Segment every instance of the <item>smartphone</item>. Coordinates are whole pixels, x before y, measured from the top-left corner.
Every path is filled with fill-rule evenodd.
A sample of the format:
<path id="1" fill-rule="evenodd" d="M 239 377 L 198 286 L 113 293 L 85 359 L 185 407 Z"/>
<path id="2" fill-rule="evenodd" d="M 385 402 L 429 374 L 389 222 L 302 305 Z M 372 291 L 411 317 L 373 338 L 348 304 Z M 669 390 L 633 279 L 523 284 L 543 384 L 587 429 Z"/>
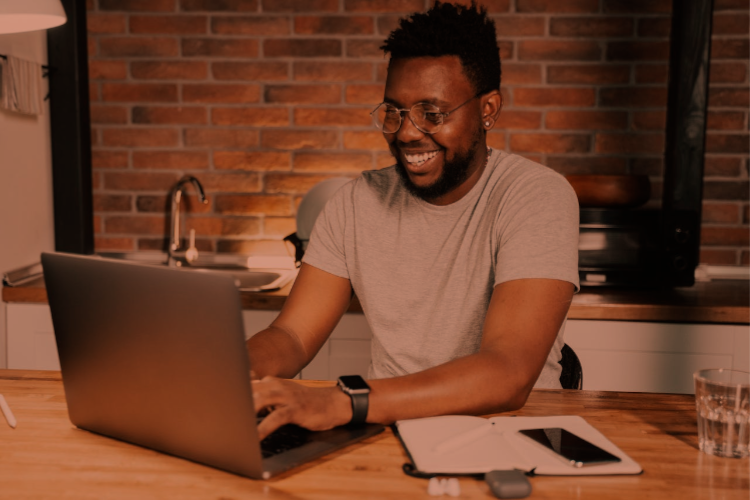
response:
<path id="1" fill-rule="evenodd" d="M 520 430 L 519 433 L 529 438 L 553 452 L 560 458 L 574 467 L 578 468 L 591 465 L 620 462 L 621 459 L 572 433 L 562 428 L 541 428 L 537 429 Z"/>

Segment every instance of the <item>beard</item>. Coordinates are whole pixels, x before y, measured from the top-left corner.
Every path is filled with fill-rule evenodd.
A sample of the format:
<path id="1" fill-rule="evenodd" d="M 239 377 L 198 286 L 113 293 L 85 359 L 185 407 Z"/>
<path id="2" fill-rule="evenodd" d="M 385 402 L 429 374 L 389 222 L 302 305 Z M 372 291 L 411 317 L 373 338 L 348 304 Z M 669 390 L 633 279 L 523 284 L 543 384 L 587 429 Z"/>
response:
<path id="1" fill-rule="evenodd" d="M 424 186 L 419 186 L 413 183 L 409 176 L 406 168 L 403 164 L 398 156 L 394 155 L 396 160 L 395 168 L 408 191 L 413 195 L 425 201 L 429 202 L 441 197 L 464 183 L 468 178 L 470 174 L 470 163 L 474 156 L 479 145 L 479 138 L 476 138 L 469 148 L 465 150 L 457 152 L 451 160 L 446 159 L 441 173 L 438 179 L 430 185 Z"/>

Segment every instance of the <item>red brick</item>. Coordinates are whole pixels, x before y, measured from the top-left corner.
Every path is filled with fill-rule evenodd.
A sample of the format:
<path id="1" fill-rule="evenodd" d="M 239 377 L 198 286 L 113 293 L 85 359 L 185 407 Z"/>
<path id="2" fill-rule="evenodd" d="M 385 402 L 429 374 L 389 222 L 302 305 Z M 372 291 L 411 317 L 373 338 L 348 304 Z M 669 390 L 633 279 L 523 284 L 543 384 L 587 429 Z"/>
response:
<path id="1" fill-rule="evenodd" d="M 207 11 L 211 12 L 218 11 L 254 12 L 258 10 L 258 0 L 180 0 L 180 9 L 183 11 Z"/>
<path id="2" fill-rule="evenodd" d="M 734 249 L 728 250 L 728 249 L 702 248 L 701 247 L 699 261 L 702 264 L 724 266 L 736 266 L 738 261 L 737 259 L 738 251 Z"/>
<path id="3" fill-rule="evenodd" d="M 97 252 L 102 251 L 132 251 L 134 248 L 134 240 L 131 238 L 103 237 L 97 236 L 95 239 L 95 248 Z"/>
<path id="4" fill-rule="evenodd" d="M 746 10 L 750 9 L 750 0 L 714 0 L 714 11 L 727 10 L 739 10 L 741 9 Z"/>
<path id="5" fill-rule="evenodd" d="M 545 32 L 545 20 L 543 17 L 529 16 L 502 16 L 494 17 L 497 32 L 501 38 L 532 36 L 544 36 Z"/>
<path id="6" fill-rule="evenodd" d="M 131 63 L 131 73 L 134 78 L 142 79 L 189 80 L 205 79 L 208 73 L 207 68 L 207 63 L 203 62 L 181 61 L 139 61 Z"/>
<path id="7" fill-rule="evenodd" d="M 639 175 L 646 175 L 652 177 L 661 177 L 663 173 L 663 157 L 633 157 L 629 159 L 630 169 L 629 173 Z M 651 198 L 656 200 L 656 187 L 652 188 Z M 661 179 L 659 182 L 659 190 L 661 185 Z M 659 196 L 661 196 L 661 192 L 658 192 Z M 652 186 L 656 186 L 655 182 Z"/>
<path id="8" fill-rule="evenodd" d="M 214 16 L 211 20 L 211 29 L 212 33 L 224 35 L 248 35 L 252 36 L 273 35 L 286 35 L 290 33 L 290 19 L 287 17 L 265 16 Z"/>
<path id="9" fill-rule="evenodd" d="M 240 108 L 214 108 L 211 113 L 212 124 L 217 125 L 261 126 L 285 126 L 289 124 L 289 112 L 287 108 L 273 107 L 242 107 Z"/>
<path id="10" fill-rule="evenodd" d="M 663 41 L 624 41 L 622 42 L 607 42 L 606 56 L 604 57 L 608 60 L 621 61 L 664 61 L 669 59 L 669 42 Z"/>
<path id="11" fill-rule="evenodd" d="M 302 152 L 294 154 L 294 161 L 293 170 L 307 172 L 321 172 L 354 173 L 373 168 L 372 159 L 370 153 L 323 153 Z"/>
<path id="12" fill-rule="evenodd" d="M 507 41 L 501 41 L 498 43 L 499 47 L 499 54 L 502 62 L 508 59 L 514 59 L 514 43 Z"/>
<path id="13" fill-rule="evenodd" d="M 619 17 L 590 16 L 586 17 L 556 17 L 550 19 L 550 35 L 554 36 L 575 37 L 604 37 L 608 38 L 629 36 L 633 34 L 634 30 L 634 23 L 631 18 Z M 542 25 L 542 35 L 543 33 L 543 23 Z"/>
<path id="14" fill-rule="evenodd" d="M 216 212 L 222 214 L 235 214 L 239 215 L 248 214 L 275 215 L 280 216 L 289 216 L 293 215 L 291 197 L 282 195 L 217 195 L 215 198 Z"/>
<path id="15" fill-rule="evenodd" d="M 90 60 L 88 64 L 89 80 L 110 79 L 116 80 L 127 78 L 127 67 L 125 62 L 121 61 L 112 61 Z"/>
<path id="16" fill-rule="evenodd" d="M 89 34 L 118 34 L 126 32 L 126 17 L 122 14 L 110 14 L 88 13 L 86 17 L 86 27 Z"/>
<path id="17" fill-rule="evenodd" d="M 517 0 L 515 9 L 519 12 L 558 13 L 593 13 L 599 11 L 599 0 L 568 0 L 564 1 L 554 0 Z"/>
<path id="18" fill-rule="evenodd" d="M 183 102 L 192 103 L 255 103 L 260 101 L 260 85 L 223 84 L 183 84 L 182 97 Z"/>
<path id="19" fill-rule="evenodd" d="M 750 16 L 746 13 L 732 13 L 728 14 L 715 14 L 713 18 L 712 35 L 747 35 L 749 30 L 750 22 Z"/>
<path id="20" fill-rule="evenodd" d="M 263 217 L 263 232 L 265 236 L 285 236 L 295 232 L 296 230 L 296 219 L 291 217 Z"/>
<path id="21" fill-rule="evenodd" d="M 385 83 L 387 76 L 388 67 L 387 63 L 375 63 L 376 73 L 376 81 L 381 83 Z M 503 65 L 503 73 L 505 70 L 505 65 Z"/>
<path id="22" fill-rule="evenodd" d="M 290 170 L 290 165 L 291 157 L 290 153 L 284 152 L 254 151 L 218 151 L 213 153 L 213 160 L 215 169 L 230 170 L 248 170 L 257 171 L 280 170 Z"/>
<path id="23" fill-rule="evenodd" d="M 489 147 L 500 150 L 506 150 L 506 132 L 499 132 L 489 131 L 487 135 L 486 142 Z M 390 164 L 393 164 L 393 160 L 391 157 Z"/>
<path id="24" fill-rule="evenodd" d="M 103 106 L 105 105 L 92 104 L 90 107 L 90 115 L 92 123 L 101 124 L 122 124 L 127 123 L 128 111 L 126 107 L 116 106 Z"/>
<path id="25" fill-rule="evenodd" d="M 134 168 L 153 169 L 180 169 L 185 170 L 208 169 L 208 153 L 203 151 L 134 151 L 132 160 Z"/>
<path id="26" fill-rule="evenodd" d="M 260 233 L 261 221 L 256 217 L 236 217 L 208 218 L 203 217 L 197 218 L 187 219 L 187 230 L 195 229 L 198 234 L 207 235 L 244 236 L 256 235 Z M 207 231 L 211 228 L 211 232 Z"/>
<path id="27" fill-rule="evenodd" d="M 599 174 L 627 174 L 627 163 L 625 158 L 596 155 L 598 156 L 548 156 L 546 160 L 545 164 L 556 171 L 564 175 Z"/>
<path id="28" fill-rule="evenodd" d="M 316 175 L 289 173 L 274 173 L 265 175 L 265 191 L 268 193 L 283 193 L 302 194 L 306 193 L 317 184 L 335 176 L 329 175 Z"/>
<path id="29" fill-rule="evenodd" d="M 711 88 L 709 91 L 709 96 L 708 103 L 709 107 L 738 107 L 746 109 L 750 106 L 750 91 L 746 88 L 742 89 L 734 88 Z"/>
<path id="30" fill-rule="evenodd" d="M 234 173 L 227 172 L 209 173 L 201 174 L 200 179 L 205 189 L 209 192 L 231 192 L 244 193 L 259 192 L 262 190 L 261 179 L 261 174 L 247 171 Z"/>
<path id="31" fill-rule="evenodd" d="M 671 13 L 671 0 L 604 0 L 604 12 L 611 13 L 634 13 L 638 14 L 647 13 Z"/>
<path id="32" fill-rule="evenodd" d="M 625 65 L 597 64 L 575 65 L 550 65 L 547 69 L 547 82 L 552 83 L 575 84 L 603 84 L 628 83 L 630 79 L 630 67 Z"/>
<path id="33" fill-rule="evenodd" d="M 265 88 L 265 102 L 272 103 L 300 104 L 304 103 L 317 104 L 335 104 L 341 102 L 341 90 L 339 85 L 301 85 L 267 85 Z"/>
<path id="34" fill-rule="evenodd" d="M 709 111 L 707 114 L 707 120 L 706 127 L 710 130 L 743 130 L 745 127 L 745 113 L 737 111 Z"/>
<path id="35" fill-rule="evenodd" d="M 153 147 L 176 146 L 178 143 L 178 133 L 176 129 L 154 128 L 107 128 L 103 130 L 103 144 L 107 146 L 140 147 Z"/>
<path id="36" fill-rule="evenodd" d="M 633 128 L 636 130 L 664 130 L 666 126 L 666 111 L 640 111 L 633 113 Z"/>
<path id="37" fill-rule="evenodd" d="M 339 10 L 339 0 L 263 0 L 262 11 L 267 12 L 334 12 Z"/>
<path id="38" fill-rule="evenodd" d="M 667 83 L 668 79 L 668 66 L 664 64 L 642 64 L 636 65 L 636 83 Z"/>
<path id="39" fill-rule="evenodd" d="M 734 201 L 741 200 L 747 200 L 750 196 L 750 185 L 746 180 L 742 181 L 730 180 L 704 180 L 704 185 L 703 200 L 730 200 Z"/>
<path id="40" fill-rule="evenodd" d="M 371 80 L 373 74 L 372 63 L 328 61 L 302 61 L 293 63 L 294 80 L 305 81 L 328 81 L 337 82 L 344 81 Z"/>
<path id="41" fill-rule="evenodd" d="M 126 172 L 107 172 L 104 177 L 104 189 L 116 190 L 157 191 L 165 191 L 170 189 L 179 178 L 179 173 Z"/>
<path id="42" fill-rule="evenodd" d="M 741 251 L 740 265 L 746 266 L 750 266 L 750 251 L 746 250 Z"/>
<path id="43" fill-rule="evenodd" d="M 388 149 L 387 144 L 381 131 L 344 131 L 343 138 L 344 149 L 369 150 L 384 151 Z"/>
<path id="44" fill-rule="evenodd" d="M 583 134 L 537 134 L 518 133 L 511 134 L 510 143 L 510 147 L 512 151 L 539 153 L 577 153 L 589 151 L 590 136 Z"/>
<path id="45" fill-rule="evenodd" d="M 94 10 L 96 9 L 95 0 L 86 0 L 86 9 L 89 11 Z"/>
<path id="46" fill-rule="evenodd" d="M 264 148 L 295 150 L 293 149 L 328 149 L 335 148 L 338 144 L 338 135 L 335 131 L 314 130 L 284 129 L 286 130 L 264 130 L 262 136 L 261 143 Z"/>
<path id="47" fill-rule="evenodd" d="M 344 0 L 344 10 L 348 12 L 398 12 L 411 13 L 417 11 L 421 11 L 425 8 L 422 0 Z"/>
<path id="48" fill-rule="evenodd" d="M 258 41 L 253 39 L 222 39 L 200 38 L 182 39 L 182 55 L 189 57 L 199 56 L 220 57 L 248 57 L 252 58 L 258 56 Z"/>
<path id="49" fill-rule="evenodd" d="M 92 168 L 128 168 L 128 153 L 123 151 L 100 151 L 94 150 L 92 153 Z"/>
<path id="50" fill-rule="evenodd" d="M 519 106 L 592 106 L 595 102 L 595 89 L 574 87 L 564 88 L 536 87 L 538 88 L 516 88 L 513 92 L 513 97 L 514 105 Z"/>
<path id="51" fill-rule="evenodd" d="M 375 152 L 376 169 L 380 169 L 394 165 L 394 160 L 393 155 L 389 152 Z M 488 134 L 488 146 L 489 144 L 489 139 L 490 135 L 499 135 L 497 134 Z"/>
<path id="52" fill-rule="evenodd" d="M 153 37 L 104 37 L 99 40 L 99 55 L 107 57 L 175 57 L 179 55 L 179 50 L 177 42 L 175 38 Z"/>
<path id="53" fill-rule="evenodd" d="M 701 229 L 701 245 L 714 246 L 747 246 L 750 242 L 750 232 L 747 227 L 719 227 L 703 225 Z"/>
<path id="54" fill-rule="evenodd" d="M 618 88 L 606 88 L 601 90 L 600 95 L 600 105 L 614 107 L 662 107 L 666 106 L 667 98 L 667 92 L 666 88 L 654 88 L 648 87 L 644 88 L 632 87 L 620 87 Z"/>
<path id="55" fill-rule="evenodd" d="M 740 223 L 741 219 L 740 214 L 740 205 L 737 203 L 705 202 L 702 205 L 702 221 L 712 223 Z"/>
<path id="56" fill-rule="evenodd" d="M 387 36 L 394 30 L 398 28 L 400 21 L 403 17 L 402 15 L 383 15 L 377 17 L 376 26 L 377 24 L 377 33 L 382 35 Z"/>
<path id="57" fill-rule="evenodd" d="M 98 38 L 94 38 L 93 36 L 89 35 L 87 39 L 87 53 L 90 58 L 96 56 L 98 51 L 97 50 L 97 43 L 96 43 Z"/>
<path id="58" fill-rule="evenodd" d="M 136 234 L 153 235 L 164 234 L 166 224 L 165 217 L 159 216 L 144 216 L 113 216 L 107 217 L 104 221 L 105 233 L 124 234 Z"/>
<path id="59" fill-rule="evenodd" d="M 351 84 L 346 86 L 345 93 L 345 101 L 350 104 L 364 104 L 371 105 L 373 109 L 375 106 L 383 101 L 384 91 L 384 85 L 380 84 L 361 84 L 355 85 Z"/>
<path id="60" fill-rule="evenodd" d="M 374 30 L 372 17 L 368 16 L 296 16 L 294 23 L 294 30 L 296 34 L 331 35 L 329 34 L 358 35 L 373 34 Z"/>
<path id="61" fill-rule="evenodd" d="M 477 0 L 475 3 L 479 6 L 485 7 L 489 13 L 509 12 L 510 8 L 511 0 Z M 472 0 L 452 0 L 451 3 L 463 5 L 468 7 L 472 4 Z M 430 6 L 433 2 L 429 2 Z"/>
<path id="62" fill-rule="evenodd" d="M 248 80 L 257 81 L 264 80 L 269 81 L 288 80 L 288 64 L 285 62 L 214 62 L 212 65 L 212 72 L 215 79 L 222 80 Z"/>
<path id="63" fill-rule="evenodd" d="M 369 114 L 372 108 L 298 108 L 294 110 L 294 121 L 295 125 L 306 126 L 368 126 L 372 125 L 372 120 Z"/>
<path id="64" fill-rule="evenodd" d="M 181 15 L 161 16 L 143 16 L 131 15 L 129 22 L 130 33 L 145 34 L 206 34 L 208 23 L 206 16 Z"/>
<path id="65" fill-rule="evenodd" d="M 136 207 L 138 212 L 167 213 L 171 210 L 171 198 L 170 194 L 162 194 L 158 195 L 141 195 L 136 198 Z M 181 209 L 184 213 L 191 214 L 211 213 L 212 209 L 211 205 L 212 197 L 207 197 L 209 203 L 205 204 L 200 202 L 195 194 L 188 194 L 182 198 L 182 204 Z M 194 191 L 189 192 L 194 193 Z"/>
<path id="66" fill-rule="evenodd" d="M 502 66 L 502 84 L 508 85 L 521 84 L 537 84 L 542 83 L 542 69 L 541 65 L 535 64 L 524 64 L 504 63 Z"/>
<path id="67" fill-rule="evenodd" d="M 333 39 L 280 39 L 268 39 L 264 41 L 263 48 L 265 57 L 337 57 L 342 55 L 342 41 Z"/>
<path id="68" fill-rule="evenodd" d="M 664 146 L 664 139 L 663 134 L 643 133 L 628 133 L 624 134 L 596 134 L 595 141 L 595 152 L 600 153 L 623 154 L 630 154 L 637 155 L 651 153 L 662 153 Z"/>
<path id="69" fill-rule="evenodd" d="M 118 10 L 131 12 L 136 11 L 161 12 L 170 12 L 175 10 L 175 0 L 99 0 L 99 10 Z"/>
<path id="70" fill-rule="evenodd" d="M 743 83 L 747 81 L 748 67 L 747 63 L 731 62 L 712 62 L 710 66 L 709 79 L 710 84 L 717 83 Z"/>
<path id="71" fill-rule="evenodd" d="M 258 145 L 258 132 L 255 130 L 231 129 L 201 128 L 185 129 L 185 144 L 188 146 L 193 146 L 215 148 L 243 148 L 254 147 Z"/>
<path id="72" fill-rule="evenodd" d="M 750 153 L 750 148 L 748 143 L 749 139 L 747 134 L 726 134 L 708 133 L 706 139 L 706 152 L 713 153 Z"/>
<path id="73" fill-rule="evenodd" d="M 736 177 L 740 175 L 740 173 L 742 162 L 740 158 L 736 157 L 731 157 L 715 156 L 710 154 L 705 156 L 704 171 L 704 176 L 721 176 Z"/>
<path id="74" fill-rule="evenodd" d="M 207 123 L 207 110 L 202 107 L 153 107 L 135 106 L 132 110 L 132 122 L 138 124 L 203 124 Z"/>
<path id="75" fill-rule="evenodd" d="M 637 32 L 639 37 L 647 38 L 652 37 L 669 38 L 671 31 L 671 17 L 649 17 L 639 19 Z"/>
<path id="76" fill-rule="evenodd" d="M 177 86 L 169 84 L 136 84 L 114 83 L 106 83 L 102 85 L 102 98 L 106 101 L 129 102 L 177 102 Z"/>
<path id="77" fill-rule="evenodd" d="M 495 128 L 504 129 L 538 129 L 541 124 L 541 112 L 533 111 L 503 110 L 500 115 L 499 119 L 494 126 Z"/>
<path id="78" fill-rule="evenodd" d="M 560 61 L 583 60 L 599 60 L 601 56 L 601 51 L 598 43 L 591 41 L 563 41 L 541 40 L 529 40 L 518 42 L 518 58 L 521 60 L 537 60 Z"/>
<path id="79" fill-rule="evenodd" d="M 378 58 L 382 59 L 384 56 L 383 50 L 379 48 L 383 43 L 383 39 L 371 40 L 347 39 L 346 42 L 345 53 L 347 57 L 358 58 Z"/>
<path id="80" fill-rule="evenodd" d="M 549 129 L 588 130 L 600 130 L 623 129 L 627 128 L 628 120 L 627 112 L 587 111 L 550 111 L 546 113 L 545 127 Z"/>
<path id="81" fill-rule="evenodd" d="M 128 195 L 95 194 L 94 194 L 93 197 L 93 207 L 95 212 L 127 212 L 132 210 L 132 197 Z"/>
<path id="82" fill-rule="evenodd" d="M 747 39 L 713 39 L 711 46 L 711 60 L 714 61 L 720 59 L 742 59 L 746 61 L 750 55 L 750 41 Z"/>

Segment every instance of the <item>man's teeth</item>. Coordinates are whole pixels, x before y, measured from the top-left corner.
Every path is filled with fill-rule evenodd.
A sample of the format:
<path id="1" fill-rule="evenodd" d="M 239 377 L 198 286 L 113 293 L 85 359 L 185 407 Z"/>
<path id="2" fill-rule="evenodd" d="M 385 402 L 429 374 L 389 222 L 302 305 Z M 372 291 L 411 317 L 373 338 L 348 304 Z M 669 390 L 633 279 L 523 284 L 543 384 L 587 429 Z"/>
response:
<path id="1" fill-rule="evenodd" d="M 414 164 L 420 165 L 430 159 L 437 155 L 438 151 L 431 152 L 418 154 L 405 154 L 407 161 Z"/>

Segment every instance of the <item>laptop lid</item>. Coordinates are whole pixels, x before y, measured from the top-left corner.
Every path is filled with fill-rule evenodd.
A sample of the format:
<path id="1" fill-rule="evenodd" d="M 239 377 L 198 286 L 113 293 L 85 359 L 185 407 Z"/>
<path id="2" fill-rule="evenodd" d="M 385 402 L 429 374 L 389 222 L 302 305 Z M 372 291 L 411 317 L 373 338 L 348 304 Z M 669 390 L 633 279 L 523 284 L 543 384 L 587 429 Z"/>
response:
<path id="1" fill-rule="evenodd" d="M 42 261 L 70 420 L 77 427 L 253 478 L 266 478 L 383 430 L 383 426 L 368 426 L 358 429 L 341 428 L 313 434 L 310 442 L 294 450 L 263 460 L 258 438 L 244 335 L 239 291 L 230 277 L 84 256 L 43 253 Z"/>

